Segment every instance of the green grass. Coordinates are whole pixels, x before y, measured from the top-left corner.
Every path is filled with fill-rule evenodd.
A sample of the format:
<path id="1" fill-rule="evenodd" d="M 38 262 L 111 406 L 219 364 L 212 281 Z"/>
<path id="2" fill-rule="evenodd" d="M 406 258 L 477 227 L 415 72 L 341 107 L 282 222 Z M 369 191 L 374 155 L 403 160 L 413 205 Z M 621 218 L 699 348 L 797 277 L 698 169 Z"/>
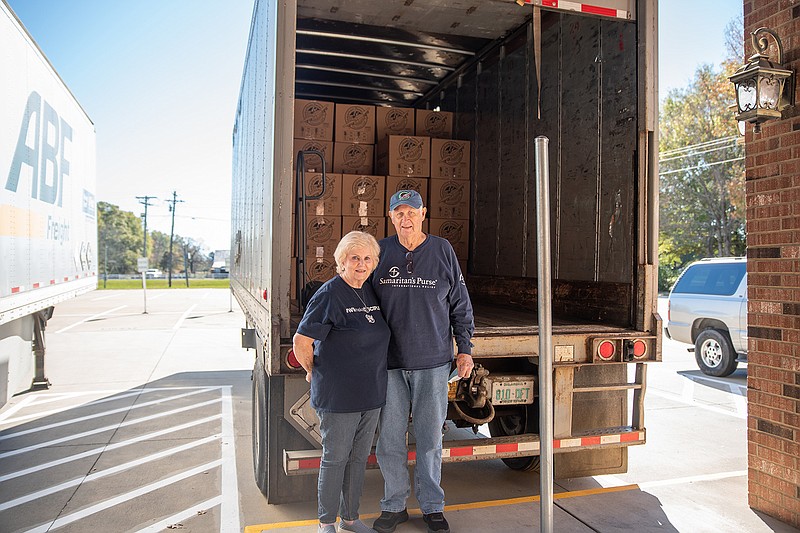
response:
<path id="1" fill-rule="evenodd" d="M 141 279 L 108 279 L 105 286 L 101 275 L 98 284 L 98 289 L 142 289 L 142 283 Z M 189 278 L 189 288 L 227 288 L 230 286 L 229 279 L 193 279 Z M 146 279 L 146 285 L 148 289 L 168 289 L 168 279 Z M 187 289 L 186 280 L 183 278 L 172 278 L 172 289 Z"/>

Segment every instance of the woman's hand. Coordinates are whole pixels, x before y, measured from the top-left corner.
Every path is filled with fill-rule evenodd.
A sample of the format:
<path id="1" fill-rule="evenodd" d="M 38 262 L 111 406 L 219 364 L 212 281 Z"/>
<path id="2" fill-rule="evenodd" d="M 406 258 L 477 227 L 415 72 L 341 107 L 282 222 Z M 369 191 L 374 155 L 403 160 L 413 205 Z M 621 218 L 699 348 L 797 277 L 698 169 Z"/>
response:
<path id="1" fill-rule="evenodd" d="M 302 367 L 302 368 L 306 370 L 306 381 L 310 383 L 314 357 L 313 346 L 314 339 L 298 333 L 296 333 L 293 338 L 293 348 L 295 356 Z"/>

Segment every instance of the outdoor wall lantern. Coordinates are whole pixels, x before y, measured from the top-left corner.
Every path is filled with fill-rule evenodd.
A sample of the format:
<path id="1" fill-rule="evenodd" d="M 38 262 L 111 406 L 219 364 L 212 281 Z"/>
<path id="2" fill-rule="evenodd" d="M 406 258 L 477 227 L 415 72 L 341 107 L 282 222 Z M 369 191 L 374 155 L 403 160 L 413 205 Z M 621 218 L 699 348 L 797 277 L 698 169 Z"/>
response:
<path id="1" fill-rule="evenodd" d="M 737 114 L 736 118 L 743 130 L 743 123 L 749 122 L 754 125 L 753 133 L 759 133 L 761 123 L 781 117 L 781 111 L 790 105 L 794 105 L 794 89 L 795 79 L 794 72 L 790 69 L 783 68 L 783 49 L 781 40 L 774 31 L 765 27 L 761 27 L 751 33 L 752 43 L 756 53 L 750 57 L 747 63 L 739 68 L 729 79 L 735 85 Z M 766 52 L 769 45 L 766 34 L 773 36 L 777 46 L 777 62 L 772 62 Z"/>

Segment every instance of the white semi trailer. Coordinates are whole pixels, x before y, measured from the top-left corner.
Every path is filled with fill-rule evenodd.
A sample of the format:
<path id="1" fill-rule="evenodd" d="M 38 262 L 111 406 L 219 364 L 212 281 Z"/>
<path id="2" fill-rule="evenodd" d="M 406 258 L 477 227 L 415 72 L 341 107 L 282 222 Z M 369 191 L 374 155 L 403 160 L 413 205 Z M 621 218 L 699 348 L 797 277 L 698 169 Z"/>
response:
<path id="1" fill-rule="evenodd" d="M 95 131 L 93 123 L 7 3 L 3 0 L 0 4 L 0 160 L 0 407 L 15 393 L 49 385 L 44 369 L 44 329 L 57 303 L 94 289 L 97 283 L 97 219 L 95 195 Z"/>

